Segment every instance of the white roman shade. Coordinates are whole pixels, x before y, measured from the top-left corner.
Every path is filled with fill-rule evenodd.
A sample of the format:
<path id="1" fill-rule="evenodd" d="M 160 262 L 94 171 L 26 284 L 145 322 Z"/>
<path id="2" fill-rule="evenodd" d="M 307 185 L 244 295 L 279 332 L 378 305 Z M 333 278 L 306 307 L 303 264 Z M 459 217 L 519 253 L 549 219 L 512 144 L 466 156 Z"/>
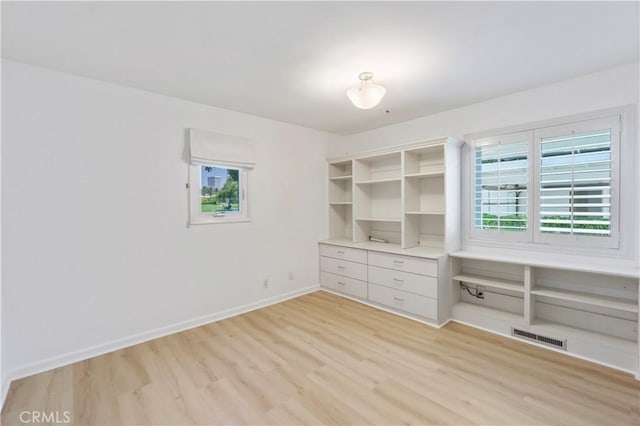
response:
<path id="1" fill-rule="evenodd" d="M 222 134 L 196 129 L 189 129 L 190 163 L 194 165 L 212 165 L 223 166 L 244 169 L 252 169 L 255 165 L 253 147 L 251 141 L 246 138 Z"/>

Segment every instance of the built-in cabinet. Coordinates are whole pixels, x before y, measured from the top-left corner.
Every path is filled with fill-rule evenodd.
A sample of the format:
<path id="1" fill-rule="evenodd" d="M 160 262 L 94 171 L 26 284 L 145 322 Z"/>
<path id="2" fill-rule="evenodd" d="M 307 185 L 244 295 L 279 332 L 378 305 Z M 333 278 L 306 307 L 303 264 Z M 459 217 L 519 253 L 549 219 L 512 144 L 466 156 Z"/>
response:
<path id="1" fill-rule="evenodd" d="M 631 372 L 640 378 L 638 329 L 639 317 L 639 285 L 638 266 L 617 262 L 589 261 L 586 257 L 545 254 L 535 255 L 522 250 L 506 251 L 487 247 L 461 251 L 461 220 L 460 143 L 451 137 L 359 154 L 329 160 L 329 239 L 320 243 L 320 282 L 322 287 L 367 303 L 437 325 L 453 320 L 551 348 Z"/>
<path id="2" fill-rule="evenodd" d="M 447 251 L 458 250 L 460 213 L 460 142 L 452 138 L 443 138 L 435 140 L 410 144 L 330 160 L 328 177 L 329 225 L 330 238 L 320 245 L 320 282 L 323 287 L 357 299 L 435 324 L 442 324 L 449 317 Z"/>
<path id="3" fill-rule="evenodd" d="M 348 247 L 326 243 L 320 243 L 320 282 L 324 288 L 350 296 L 373 305 L 392 310 L 432 324 L 441 324 L 448 311 L 439 298 L 439 293 L 446 294 L 446 288 L 438 288 L 446 283 L 439 279 L 440 269 L 438 260 L 412 256 L 407 256 L 391 252 L 386 252 Z"/>
<path id="4" fill-rule="evenodd" d="M 561 255 L 529 257 L 525 254 L 496 255 L 488 252 L 464 251 L 452 253 L 450 262 L 452 285 L 452 319 L 502 334 L 529 341 L 632 372 L 638 373 L 638 292 L 639 284 L 637 269 L 618 267 L 613 263 L 602 266 L 565 260 Z"/>

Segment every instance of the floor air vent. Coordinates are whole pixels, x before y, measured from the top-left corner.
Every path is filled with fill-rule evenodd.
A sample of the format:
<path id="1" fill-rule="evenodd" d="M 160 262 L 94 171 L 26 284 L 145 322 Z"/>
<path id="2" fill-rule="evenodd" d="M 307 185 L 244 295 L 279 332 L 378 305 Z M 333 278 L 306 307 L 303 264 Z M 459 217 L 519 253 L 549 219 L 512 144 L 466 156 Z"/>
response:
<path id="1" fill-rule="evenodd" d="M 566 350 L 566 340 L 561 340 L 545 336 L 540 335 L 523 330 L 518 329 L 511 327 L 511 334 L 516 337 L 522 338 L 533 341 L 550 346 L 561 349 Z"/>

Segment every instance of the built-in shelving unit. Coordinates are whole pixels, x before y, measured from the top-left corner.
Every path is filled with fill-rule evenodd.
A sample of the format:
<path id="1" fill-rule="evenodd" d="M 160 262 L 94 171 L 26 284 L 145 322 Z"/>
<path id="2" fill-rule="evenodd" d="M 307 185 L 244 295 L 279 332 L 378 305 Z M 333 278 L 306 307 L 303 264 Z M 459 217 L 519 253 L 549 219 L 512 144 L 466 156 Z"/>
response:
<path id="1" fill-rule="evenodd" d="M 371 237 L 399 245 L 403 249 L 426 247 L 444 252 L 457 249 L 459 244 L 460 178 L 460 143 L 451 137 L 436 140 L 406 145 L 375 152 L 364 153 L 329 161 L 329 171 L 330 239 L 346 238 L 356 242 L 366 242 Z"/>
<path id="2" fill-rule="evenodd" d="M 323 287 L 401 312 L 411 314 L 430 323 L 443 324 L 449 317 L 449 280 L 446 252 L 460 249 L 460 142 L 452 138 L 441 138 L 435 140 L 409 144 L 329 160 L 329 239 L 321 242 L 321 282 Z M 344 258 L 349 252 L 354 258 L 346 261 L 345 268 L 359 269 L 349 262 L 370 264 L 366 274 L 346 276 L 344 270 L 333 269 L 332 257 Z M 389 258 L 375 253 L 391 255 L 398 263 L 389 263 Z M 396 288 L 397 283 L 406 281 L 406 287 Z M 394 271 L 391 279 L 387 270 Z M 421 269 L 425 265 L 430 265 L 428 270 Z M 353 281 L 337 277 L 347 276 Z M 411 271 L 410 264 L 418 269 Z"/>
<path id="3" fill-rule="evenodd" d="M 626 265 L 621 262 L 583 259 L 560 255 L 531 255 L 500 252 L 461 251 L 452 253 L 451 269 L 452 289 L 452 319 L 507 335 L 515 336 L 530 333 L 541 336 L 537 343 L 546 341 L 565 342 L 559 348 L 578 356 L 633 372 L 638 376 L 638 348 L 639 275 L 637 266 Z M 478 289 L 483 296 L 477 298 Z"/>
<path id="4" fill-rule="evenodd" d="M 334 238 L 345 237 L 351 237 L 352 233 L 353 211 L 352 206 L 353 200 L 352 193 L 353 195 L 352 161 L 339 161 L 334 163 L 329 164 L 329 186 L 328 190 L 329 202 L 329 215 L 330 233 Z"/>

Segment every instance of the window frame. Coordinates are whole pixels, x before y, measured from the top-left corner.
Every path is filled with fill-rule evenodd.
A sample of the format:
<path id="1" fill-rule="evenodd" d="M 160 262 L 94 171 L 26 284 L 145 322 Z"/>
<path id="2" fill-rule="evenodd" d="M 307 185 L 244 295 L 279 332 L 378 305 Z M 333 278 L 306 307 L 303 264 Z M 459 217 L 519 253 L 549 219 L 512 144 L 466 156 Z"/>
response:
<path id="1" fill-rule="evenodd" d="M 620 164 L 619 157 L 621 140 L 620 135 L 620 125 L 621 115 L 615 115 L 607 117 L 585 120 L 534 129 L 534 143 L 535 147 L 533 169 L 535 203 L 538 208 L 534 210 L 532 219 L 535 223 L 533 242 L 537 243 L 559 245 L 572 245 L 577 244 L 591 247 L 618 248 L 620 240 L 619 236 L 620 224 L 620 204 L 619 200 L 620 190 Z M 541 140 L 546 137 L 582 132 L 608 127 L 611 131 L 611 179 L 610 183 L 611 195 L 610 236 L 606 237 L 600 236 L 576 235 L 560 235 L 542 232 L 540 222 L 540 182 Z"/>
<path id="2" fill-rule="evenodd" d="M 635 217 L 640 210 L 640 204 L 637 199 L 636 189 L 640 172 L 636 164 L 636 155 L 640 147 L 636 146 L 637 112 L 636 104 L 616 107 L 555 118 L 486 131 L 471 133 L 464 136 L 467 143 L 464 152 L 463 182 L 465 187 L 463 193 L 463 247 L 484 247 L 546 252 L 569 253 L 591 255 L 602 255 L 625 258 L 637 255 L 638 245 L 634 238 L 640 227 Z M 612 181 L 615 175 L 616 182 L 612 182 L 612 191 L 616 191 L 615 207 L 612 200 L 612 220 L 616 222 L 612 227 L 612 235 L 617 239 L 617 243 L 597 244 L 579 243 L 566 241 L 542 241 L 533 235 L 531 241 L 509 241 L 509 238 L 501 239 L 487 231 L 479 234 L 475 228 L 475 157 L 474 140 L 530 130 L 534 131 L 549 127 L 568 125 L 608 118 L 618 119 L 617 132 L 612 129 L 612 142 L 615 134 L 617 143 L 611 148 L 617 152 L 611 156 L 616 162 L 612 167 Z M 532 182 L 534 192 L 530 195 L 538 206 L 538 190 Z M 537 213 L 531 218 L 537 230 L 539 217 Z M 621 186 L 623 176 L 632 183 Z M 539 153 L 532 152 L 535 156 L 533 161 L 537 161 Z M 531 149 L 538 152 L 538 144 Z M 585 236 L 577 236 L 584 242 Z M 609 242 L 611 237 L 605 237 Z"/>
<path id="3" fill-rule="evenodd" d="M 200 225 L 229 223 L 250 222 L 251 220 L 249 205 L 249 169 L 243 168 L 236 166 L 218 163 L 216 164 L 193 164 L 189 165 L 189 180 L 188 184 L 189 200 L 189 225 Z M 232 212 L 228 213 L 223 216 L 217 216 L 213 213 L 203 213 L 201 210 L 201 167 L 217 167 L 238 170 L 239 212 Z"/>
<path id="4" fill-rule="evenodd" d="M 533 183 L 529 172 L 527 176 L 527 230 L 523 232 L 521 231 L 499 231 L 476 228 L 475 224 L 476 200 L 476 185 L 477 173 L 475 165 L 476 163 L 476 148 L 484 146 L 503 144 L 519 143 L 526 140 L 528 144 L 527 155 L 527 170 L 529 170 L 532 159 L 532 144 L 533 132 L 529 130 L 506 133 L 500 135 L 477 138 L 470 142 L 471 149 L 470 160 L 471 165 L 470 194 L 470 219 L 469 226 L 471 238 L 483 240 L 506 242 L 516 242 L 525 243 L 531 241 L 532 237 L 531 214 L 532 208 L 530 188 Z"/>

